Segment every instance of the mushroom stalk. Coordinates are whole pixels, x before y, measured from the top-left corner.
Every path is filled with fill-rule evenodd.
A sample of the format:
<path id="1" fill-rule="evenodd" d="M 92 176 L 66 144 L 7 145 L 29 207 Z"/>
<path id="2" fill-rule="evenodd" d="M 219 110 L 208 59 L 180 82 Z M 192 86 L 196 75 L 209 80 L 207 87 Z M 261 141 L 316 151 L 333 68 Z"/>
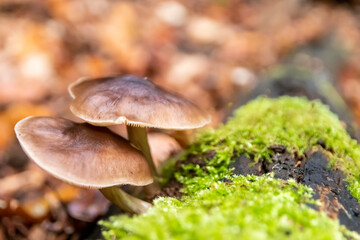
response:
<path id="1" fill-rule="evenodd" d="M 137 148 L 143 153 L 145 158 L 149 165 L 151 173 L 154 178 L 158 177 L 159 175 L 157 171 L 151 154 L 150 149 L 148 142 L 147 133 L 145 128 L 132 126 L 127 125 L 128 138 L 131 144 L 132 144 Z"/>
<path id="2" fill-rule="evenodd" d="M 151 206 L 152 208 L 152 204 L 149 203 L 132 196 L 121 190 L 121 188 L 113 186 L 114 187 L 110 187 L 99 189 L 106 198 L 112 202 L 125 211 L 131 213 L 140 214 L 145 213 Z"/>

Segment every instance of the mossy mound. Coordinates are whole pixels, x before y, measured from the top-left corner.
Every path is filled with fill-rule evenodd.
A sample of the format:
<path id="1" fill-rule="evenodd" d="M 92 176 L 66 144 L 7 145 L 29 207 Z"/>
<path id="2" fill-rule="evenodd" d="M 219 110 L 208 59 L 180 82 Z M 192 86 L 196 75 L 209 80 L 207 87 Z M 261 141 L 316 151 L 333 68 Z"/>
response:
<path id="1" fill-rule="evenodd" d="M 328 218 L 325 213 L 314 210 L 308 206 L 315 203 L 311 200 L 312 190 L 292 180 L 287 181 L 275 179 L 268 175 L 262 177 L 248 176 L 233 176 L 228 166 L 235 156 L 246 155 L 257 161 L 270 161 L 273 153 L 271 146 L 278 145 L 286 146 L 292 154 L 302 155 L 305 151 L 322 149 L 331 161 L 331 167 L 343 170 L 349 183 L 349 189 L 354 197 L 360 198 L 359 182 L 360 148 L 348 135 L 337 117 L 329 111 L 327 107 L 316 101 L 310 101 L 300 98 L 283 97 L 276 99 L 260 98 L 239 109 L 228 123 L 217 130 L 211 130 L 201 133 L 197 141 L 180 157 L 180 161 L 188 159 L 192 156 L 203 157 L 204 165 L 189 163 L 177 168 L 168 168 L 167 172 L 184 185 L 183 192 L 187 194 L 180 200 L 169 198 L 159 198 L 155 200 L 155 206 L 145 214 L 131 218 L 124 216 L 113 217 L 107 222 L 101 222 L 106 228 L 103 233 L 106 238 L 141 239 L 295 239 L 335 239 L 358 238 L 357 234 L 349 231 L 339 225 L 338 221 Z M 215 152 L 211 158 L 204 157 L 208 152 Z M 323 150 L 319 144 L 326 146 Z"/>
<path id="2" fill-rule="evenodd" d="M 183 239 L 212 239 L 216 240 L 247 239 L 313 239 L 315 235 L 317 239 L 346 239 L 351 233 L 339 225 L 339 223 L 327 217 L 325 213 L 318 212 L 308 207 L 306 203 L 311 203 L 311 189 L 302 185 L 296 184 L 294 180 L 288 181 L 278 180 L 268 176 L 259 177 L 253 176 L 238 176 L 232 179 L 232 183 L 210 181 L 206 183 L 211 187 L 200 190 L 195 194 L 183 197 L 180 201 L 173 198 L 158 198 L 155 202 L 155 206 L 145 214 L 131 218 L 124 216 L 112 217 L 109 222 L 101 223 L 110 230 L 104 232 L 105 239 L 156 239 L 160 240 Z"/>
<path id="3" fill-rule="evenodd" d="M 349 185 L 349 189 L 354 197 L 360 200 L 360 147 L 355 140 L 349 136 L 336 115 L 329 111 L 328 107 L 317 101 L 309 101 L 303 98 L 289 97 L 282 97 L 277 99 L 259 98 L 251 102 L 237 110 L 233 118 L 225 125 L 216 130 L 210 130 L 201 133 L 198 139 L 180 159 L 185 160 L 191 155 L 201 155 L 210 151 L 215 151 L 216 155 L 206 164 L 205 171 L 198 166 L 190 164 L 183 167 L 181 171 L 175 172 L 176 177 L 189 188 L 196 187 L 201 179 L 210 177 L 216 179 L 221 179 L 223 174 L 230 174 L 228 167 L 234 156 L 247 155 L 256 161 L 270 161 L 273 153 L 272 146 L 277 145 L 285 146 L 292 154 L 303 155 L 306 150 L 314 151 L 321 148 L 330 160 L 331 167 L 341 169 L 346 175 Z M 322 149 L 321 145 L 325 145 L 326 149 Z"/>

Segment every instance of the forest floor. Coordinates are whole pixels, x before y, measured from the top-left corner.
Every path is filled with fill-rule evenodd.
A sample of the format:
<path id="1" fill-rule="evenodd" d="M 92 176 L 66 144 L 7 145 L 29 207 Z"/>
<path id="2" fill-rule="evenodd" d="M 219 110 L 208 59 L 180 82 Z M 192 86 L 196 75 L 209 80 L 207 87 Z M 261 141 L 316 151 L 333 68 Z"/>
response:
<path id="1" fill-rule="evenodd" d="M 20 1 L 0 0 L 0 239 L 46 239 L 79 239 L 87 235 L 101 217 L 108 212 L 109 202 L 96 191 L 77 188 L 64 183 L 45 173 L 27 158 L 16 141 L 13 129 L 16 122 L 30 115 L 59 116 L 78 121 L 69 110 L 70 97 L 67 92 L 67 85 L 81 77 L 95 77 L 119 74 L 132 74 L 145 77 L 168 90 L 178 92 L 212 114 L 213 120 L 209 127 L 217 128 L 232 111 L 231 103 L 237 106 L 236 98 L 250 95 L 269 70 L 286 61 L 290 55 L 296 64 L 303 65 L 317 73 L 332 65 L 305 52 L 297 53 L 298 49 L 311 45 L 322 44 L 325 39 L 334 39 L 341 58 L 335 71 L 330 71 L 333 80 L 329 82 L 337 89 L 351 110 L 355 122 L 360 123 L 360 7 L 358 1 L 343 1 L 339 3 L 328 1 L 278 1 L 262 0 L 257 2 L 232 0 L 220 1 L 165 1 L 155 0 L 133 1 L 82 1 L 32 0 Z M 294 177 L 302 183 L 311 178 L 311 156 L 305 160 L 290 158 L 285 151 L 278 152 L 274 161 L 279 167 L 275 175 L 282 178 Z M 193 136 L 193 131 L 182 134 L 175 132 L 165 133 L 178 141 L 182 148 L 186 149 Z M 342 186 L 341 180 L 329 194 L 343 196 L 347 194 L 336 188 Z M 247 169 L 254 173 L 266 171 L 271 167 L 265 164 L 259 169 Z M 328 175 L 338 179 L 338 173 L 324 171 Z M 243 166 L 246 159 L 241 157 L 239 164 Z"/>

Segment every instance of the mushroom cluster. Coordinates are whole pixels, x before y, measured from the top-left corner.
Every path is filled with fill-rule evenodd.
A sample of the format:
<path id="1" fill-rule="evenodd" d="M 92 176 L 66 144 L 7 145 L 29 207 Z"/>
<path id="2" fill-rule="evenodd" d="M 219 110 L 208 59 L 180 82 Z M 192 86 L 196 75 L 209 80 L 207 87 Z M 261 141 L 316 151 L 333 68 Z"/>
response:
<path id="1" fill-rule="evenodd" d="M 153 205 L 126 193 L 116 186 L 127 184 L 138 186 L 150 185 L 159 176 L 152 158 L 147 138 L 146 127 L 169 129 L 189 129 L 201 127 L 210 122 L 210 116 L 193 104 L 180 96 L 169 92 L 155 85 L 146 79 L 130 75 L 126 76 L 91 79 L 81 79 L 69 86 L 69 92 L 73 99 L 70 108 L 73 113 L 88 123 L 76 123 L 62 118 L 46 117 L 28 117 L 18 122 L 15 127 L 17 137 L 23 149 L 28 156 L 43 169 L 58 178 L 76 186 L 99 189 L 104 196 L 127 212 L 141 214 Z M 128 141 L 103 126 L 127 124 Z"/>
<path id="2" fill-rule="evenodd" d="M 201 127 L 210 122 L 210 116 L 195 105 L 189 101 L 178 95 L 171 93 L 156 85 L 146 79 L 130 75 L 119 77 L 112 77 L 93 79 L 80 79 L 69 86 L 69 92 L 73 100 L 70 109 L 74 115 L 96 126 L 106 126 L 122 124 L 126 124 L 130 143 L 142 151 L 150 167 L 153 176 L 158 176 L 155 165 L 152 159 L 148 142 L 147 137 L 146 127 L 165 129 L 181 130 L 192 129 Z"/>

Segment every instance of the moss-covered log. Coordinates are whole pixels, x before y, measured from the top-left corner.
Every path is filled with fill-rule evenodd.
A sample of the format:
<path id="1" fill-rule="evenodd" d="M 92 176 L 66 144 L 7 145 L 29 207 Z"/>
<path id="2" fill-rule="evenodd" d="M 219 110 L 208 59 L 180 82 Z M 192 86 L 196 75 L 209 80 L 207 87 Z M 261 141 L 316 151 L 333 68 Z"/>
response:
<path id="1" fill-rule="evenodd" d="M 197 141 L 170 167 L 166 170 L 172 183 L 181 184 L 181 191 L 184 195 L 179 199 L 168 197 L 156 198 L 154 207 L 144 215 L 131 217 L 123 216 L 112 217 L 109 221 L 102 222 L 105 237 L 109 239 L 117 238 L 130 239 L 315 239 L 359 239 L 360 161 L 360 146 L 346 132 L 343 125 L 334 114 L 330 112 L 326 106 L 317 101 L 308 101 L 302 98 L 281 97 L 277 99 L 259 98 L 240 108 L 229 122 L 217 130 L 209 130 L 200 134 Z"/>

